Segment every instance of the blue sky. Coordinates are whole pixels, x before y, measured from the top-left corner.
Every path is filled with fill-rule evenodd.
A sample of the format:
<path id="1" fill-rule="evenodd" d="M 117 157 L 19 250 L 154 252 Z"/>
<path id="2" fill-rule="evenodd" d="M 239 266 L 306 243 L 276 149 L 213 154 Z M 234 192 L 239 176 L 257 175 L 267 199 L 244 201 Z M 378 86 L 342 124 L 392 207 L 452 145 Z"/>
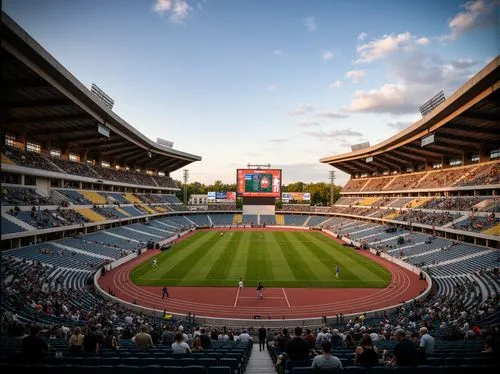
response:
<path id="1" fill-rule="evenodd" d="M 494 31 L 499 15 L 499 2 L 495 0 L 476 0 L 468 2 L 451 0 L 431 1 L 326 1 L 160 0 L 25 0 L 3 0 L 4 10 L 87 87 L 94 82 L 115 100 L 115 112 L 151 139 L 164 138 L 175 142 L 174 148 L 203 156 L 203 161 L 189 165 L 191 180 L 210 183 L 218 179 L 228 183 L 235 183 L 235 168 L 266 163 L 283 169 L 284 183 L 327 181 L 331 167 L 319 163 L 319 158 L 349 151 L 352 144 L 368 141 L 373 145 L 394 134 L 420 118 L 418 106 L 443 88 L 448 97 L 499 53 L 498 34 Z M 338 171 L 337 182 L 343 185 L 349 176 Z M 181 180 L 182 170 L 171 175 Z"/>

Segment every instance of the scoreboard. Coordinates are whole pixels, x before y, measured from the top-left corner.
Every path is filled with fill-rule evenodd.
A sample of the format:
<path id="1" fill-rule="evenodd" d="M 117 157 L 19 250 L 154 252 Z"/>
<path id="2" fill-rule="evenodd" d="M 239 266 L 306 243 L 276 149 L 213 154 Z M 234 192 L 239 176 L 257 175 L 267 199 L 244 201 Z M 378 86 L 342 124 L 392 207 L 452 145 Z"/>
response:
<path id="1" fill-rule="evenodd" d="M 282 181 L 281 174 L 281 169 L 237 169 L 237 195 L 243 197 L 272 197 L 281 198 L 281 185 Z"/>

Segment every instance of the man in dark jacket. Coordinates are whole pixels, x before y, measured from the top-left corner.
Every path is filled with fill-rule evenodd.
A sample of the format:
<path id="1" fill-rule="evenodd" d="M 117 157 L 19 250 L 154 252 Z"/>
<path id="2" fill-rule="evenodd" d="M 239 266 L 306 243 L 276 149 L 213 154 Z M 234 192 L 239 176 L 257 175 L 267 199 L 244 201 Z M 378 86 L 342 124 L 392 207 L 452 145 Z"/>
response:
<path id="1" fill-rule="evenodd" d="M 48 351 L 49 347 L 45 341 L 41 338 L 39 334 L 42 329 L 38 326 L 32 326 L 30 330 L 30 335 L 24 338 L 22 342 L 23 353 L 23 357 L 26 363 L 33 364 L 39 363 L 43 362 Z"/>
<path id="2" fill-rule="evenodd" d="M 289 340 L 286 345 L 286 351 L 285 351 L 287 355 L 289 360 L 298 361 L 307 361 L 309 358 L 310 346 L 308 342 L 302 337 L 302 327 L 296 327 L 294 331 L 294 337 Z"/>
<path id="3" fill-rule="evenodd" d="M 395 339 L 399 342 L 394 346 L 394 355 L 391 362 L 393 366 L 415 366 L 417 363 L 417 359 L 418 355 L 416 346 L 413 342 L 406 338 L 406 332 L 401 329 L 397 329 L 394 335 Z"/>
<path id="4" fill-rule="evenodd" d="M 267 333 L 267 330 L 266 330 L 263 325 L 259 330 L 258 332 L 259 338 L 259 351 L 265 350 Z"/>

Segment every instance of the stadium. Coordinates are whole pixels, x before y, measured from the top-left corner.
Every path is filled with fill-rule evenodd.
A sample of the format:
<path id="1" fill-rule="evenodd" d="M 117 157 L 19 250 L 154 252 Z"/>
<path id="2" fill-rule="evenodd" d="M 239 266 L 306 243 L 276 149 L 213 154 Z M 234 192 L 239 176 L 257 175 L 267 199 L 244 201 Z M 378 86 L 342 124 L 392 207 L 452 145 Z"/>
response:
<path id="1" fill-rule="evenodd" d="M 333 349 L 343 367 L 330 373 L 405 371 L 447 373 L 493 372 L 499 368 L 498 350 L 490 356 L 483 353 L 485 342 L 498 348 L 490 333 L 498 338 L 500 277 L 500 227 L 498 197 L 500 193 L 500 56 L 495 57 L 448 98 L 429 109 L 422 119 L 376 145 L 317 160 L 351 175 L 333 206 L 286 203 L 281 187 L 282 170 L 250 165 L 236 170 L 236 191 L 210 192 L 202 197 L 212 201 L 205 210 L 193 209 L 175 195 L 182 189 L 170 175 L 192 163 L 202 161 L 202 156 L 174 149 L 171 144 L 152 141 L 112 111 L 112 102 L 101 90 L 89 90 L 10 17 L 2 11 L 2 204 L 1 231 L 2 253 L 2 349 L 0 366 L 9 372 L 27 367 L 46 372 L 82 372 L 90 369 L 131 372 L 214 373 L 250 373 L 280 370 L 278 341 L 284 329 L 304 328 L 332 337 L 342 331 L 359 341 L 365 332 L 377 334 L 380 367 L 360 368 L 353 348 L 343 344 Z M 424 363 L 408 368 L 390 368 L 383 365 L 397 343 L 392 337 L 404 325 L 414 333 L 424 326 L 436 340 Z M 168 331 L 192 332 L 201 329 L 211 337 L 211 345 L 204 352 L 176 354 L 158 338 Z M 90 329 L 84 335 L 115 334 L 121 349 L 105 348 L 85 352 L 68 350 L 68 338 L 77 329 Z M 30 325 L 50 336 L 50 350 L 41 358 L 26 355 L 19 337 L 27 334 Z M 282 369 L 289 374 L 313 373 L 309 360 L 287 360 Z M 259 327 L 267 329 L 267 350 L 263 359 L 247 338 L 247 331 L 257 343 Z M 140 331 L 156 336 L 154 344 L 145 351 L 130 338 Z M 321 342 L 315 338 L 312 350 L 321 353 Z M 306 201 L 306 193 L 286 198 Z M 264 284 L 263 294 L 255 294 L 258 283 Z M 233 339 L 217 339 L 229 332 Z M 276 199 L 284 202 L 277 208 Z"/>

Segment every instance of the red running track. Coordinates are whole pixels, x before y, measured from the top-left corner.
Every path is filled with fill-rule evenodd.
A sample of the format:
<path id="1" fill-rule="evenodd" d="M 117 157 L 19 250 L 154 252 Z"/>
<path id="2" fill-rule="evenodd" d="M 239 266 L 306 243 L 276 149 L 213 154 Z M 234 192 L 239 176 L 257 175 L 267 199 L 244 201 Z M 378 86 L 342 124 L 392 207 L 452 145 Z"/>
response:
<path id="1" fill-rule="evenodd" d="M 145 254 L 110 271 L 97 282 L 103 290 L 112 290 L 117 298 L 129 302 L 136 301 L 137 305 L 183 315 L 189 312 L 199 317 L 208 317 L 253 319 L 254 315 L 259 315 L 263 318 L 276 319 L 301 319 L 335 315 L 341 313 L 345 314 L 360 313 L 389 307 L 414 298 L 426 289 L 428 282 L 419 279 L 418 275 L 391 262 L 366 251 L 360 251 L 361 254 L 380 264 L 391 272 L 391 283 L 385 288 L 265 288 L 263 300 L 257 299 L 254 287 L 245 288 L 240 292 L 237 287 L 169 287 L 169 299 L 162 299 L 162 286 L 137 286 L 131 282 L 129 274 L 134 267 L 156 254 L 158 250 L 149 250 Z"/>

